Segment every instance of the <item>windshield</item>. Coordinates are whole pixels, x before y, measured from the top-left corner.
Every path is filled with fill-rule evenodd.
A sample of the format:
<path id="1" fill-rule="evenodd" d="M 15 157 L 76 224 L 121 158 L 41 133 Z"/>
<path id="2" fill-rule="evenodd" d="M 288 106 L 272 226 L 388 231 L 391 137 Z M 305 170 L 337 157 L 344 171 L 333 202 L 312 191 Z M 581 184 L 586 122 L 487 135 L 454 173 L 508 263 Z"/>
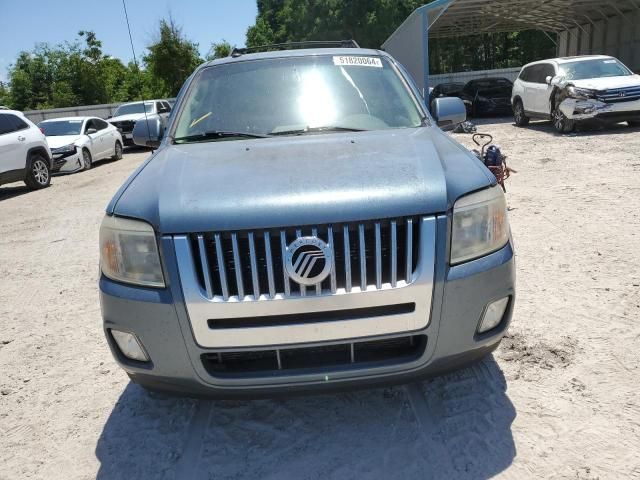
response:
<path id="1" fill-rule="evenodd" d="M 115 117 L 123 115 L 134 114 L 139 114 L 144 113 L 143 108 L 143 103 L 134 103 L 130 104 L 123 105 L 117 108 L 113 116 Z M 153 103 L 146 103 L 146 113 L 153 113 Z"/>
<path id="2" fill-rule="evenodd" d="M 566 80 L 579 80 L 597 78 L 620 76 L 627 76 L 633 74 L 630 70 L 616 59 L 610 58 L 597 59 L 582 61 L 571 62 L 560 65 L 560 75 L 565 77 Z"/>
<path id="3" fill-rule="evenodd" d="M 322 133 L 340 130 L 372 130 L 421 126 L 423 116 L 412 96 L 394 68 L 386 59 L 372 56 L 309 56 L 250 61 L 213 66 L 202 70 L 187 94 L 184 106 L 176 123 L 174 138 L 192 141 L 192 137 L 213 132 L 234 132 L 256 135 Z"/>
<path id="4" fill-rule="evenodd" d="M 38 127 L 44 131 L 45 136 L 54 136 L 77 135 L 81 134 L 81 130 L 84 120 L 68 120 L 62 121 L 48 121 L 39 123 Z"/>

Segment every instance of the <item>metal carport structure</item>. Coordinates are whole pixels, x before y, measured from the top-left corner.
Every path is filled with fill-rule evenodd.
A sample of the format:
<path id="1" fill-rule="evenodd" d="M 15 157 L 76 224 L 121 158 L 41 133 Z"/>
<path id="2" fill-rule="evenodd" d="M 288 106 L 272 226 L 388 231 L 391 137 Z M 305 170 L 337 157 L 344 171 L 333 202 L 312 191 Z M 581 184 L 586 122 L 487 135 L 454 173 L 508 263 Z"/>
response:
<path id="1" fill-rule="evenodd" d="M 429 86 L 429 64 L 428 59 L 429 39 L 488 33 L 511 32 L 531 29 L 558 34 L 557 51 L 559 56 L 596 53 L 607 53 L 618 57 L 633 69 L 640 70 L 640 0 L 436 0 L 415 10 L 381 46 L 406 66 L 422 90 Z"/>

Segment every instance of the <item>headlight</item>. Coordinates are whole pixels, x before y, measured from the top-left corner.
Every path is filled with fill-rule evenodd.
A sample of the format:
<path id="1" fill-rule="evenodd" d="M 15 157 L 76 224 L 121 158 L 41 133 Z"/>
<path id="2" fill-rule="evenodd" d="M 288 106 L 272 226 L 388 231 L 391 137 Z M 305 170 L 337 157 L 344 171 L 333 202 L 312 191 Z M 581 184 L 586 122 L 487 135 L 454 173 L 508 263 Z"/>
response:
<path id="1" fill-rule="evenodd" d="M 583 99 L 595 98 L 595 91 L 590 89 L 580 88 L 571 85 L 571 86 L 567 87 L 567 91 L 572 98 Z"/>
<path id="2" fill-rule="evenodd" d="M 105 216 L 102 222 L 100 230 L 100 263 L 103 274 L 113 280 L 151 287 L 161 287 L 165 286 L 154 229 L 145 222 L 111 216 Z"/>
<path id="3" fill-rule="evenodd" d="M 454 205 L 453 214 L 450 260 L 450 264 L 457 264 L 483 256 L 502 248 L 508 242 L 509 234 L 509 227 L 506 212 L 506 202 L 503 192 L 496 186 L 460 198 Z"/>
<path id="4" fill-rule="evenodd" d="M 66 153 L 73 152 L 76 150 L 76 146 L 74 144 L 70 144 L 58 148 L 52 149 L 52 153 Z"/>

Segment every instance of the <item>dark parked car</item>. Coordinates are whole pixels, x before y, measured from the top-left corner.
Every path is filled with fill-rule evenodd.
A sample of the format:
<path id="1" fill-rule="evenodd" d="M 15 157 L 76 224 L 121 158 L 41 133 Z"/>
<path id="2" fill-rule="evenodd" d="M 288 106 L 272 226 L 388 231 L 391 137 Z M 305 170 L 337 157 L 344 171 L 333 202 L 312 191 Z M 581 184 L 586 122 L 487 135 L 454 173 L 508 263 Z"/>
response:
<path id="1" fill-rule="evenodd" d="M 458 82 L 453 82 L 449 83 L 445 83 L 439 84 L 430 92 L 429 99 L 429 106 L 431 107 L 432 102 L 435 98 L 448 97 L 456 97 L 460 98 L 465 84 Z"/>
<path id="2" fill-rule="evenodd" d="M 512 112 L 510 99 L 513 85 L 512 82 L 505 78 L 483 78 L 469 81 L 464 87 L 460 98 L 464 101 L 468 114 L 473 116 L 511 114 Z"/>

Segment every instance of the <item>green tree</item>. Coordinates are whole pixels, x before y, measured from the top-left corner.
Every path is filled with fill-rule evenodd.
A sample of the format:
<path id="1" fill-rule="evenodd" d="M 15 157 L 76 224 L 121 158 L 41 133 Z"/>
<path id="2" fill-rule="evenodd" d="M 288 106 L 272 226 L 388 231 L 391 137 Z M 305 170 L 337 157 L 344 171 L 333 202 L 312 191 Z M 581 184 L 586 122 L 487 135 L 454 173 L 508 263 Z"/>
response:
<path id="1" fill-rule="evenodd" d="M 10 92 L 9 88 L 7 84 L 1 81 L 0 82 L 0 105 L 4 106 L 8 106 L 10 102 Z"/>
<path id="2" fill-rule="evenodd" d="M 169 21 L 164 19 L 160 21 L 158 39 L 148 47 L 149 53 L 143 57 L 146 69 L 157 82 L 152 82 L 152 88 L 160 88 L 154 91 L 155 96 L 175 96 L 186 79 L 203 60 L 199 57 L 198 45 L 187 39 L 178 25 L 170 17 Z"/>
<path id="3" fill-rule="evenodd" d="M 212 43 L 211 47 L 207 55 L 206 60 L 212 60 L 222 58 L 229 56 L 231 52 L 234 47 L 230 43 L 223 39 L 219 42 L 215 43 Z"/>
<path id="4" fill-rule="evenodd" d="M 257 0 L 258 12 L 255 24 L 247 29 L 246 44 L 252 46 L 293 41 L 354 39 L 363 47 L 378 48 L 408 16 L 415 8 L 430 2 L 417 0 Z M 434 73 L 519 66 L 532 60 L 554 56 L 555 52 L 554 44 L 544 33 L 536 31 L 470 35 L 458 37 L 431 39 L 430 44 L 430 71 Z"/>

